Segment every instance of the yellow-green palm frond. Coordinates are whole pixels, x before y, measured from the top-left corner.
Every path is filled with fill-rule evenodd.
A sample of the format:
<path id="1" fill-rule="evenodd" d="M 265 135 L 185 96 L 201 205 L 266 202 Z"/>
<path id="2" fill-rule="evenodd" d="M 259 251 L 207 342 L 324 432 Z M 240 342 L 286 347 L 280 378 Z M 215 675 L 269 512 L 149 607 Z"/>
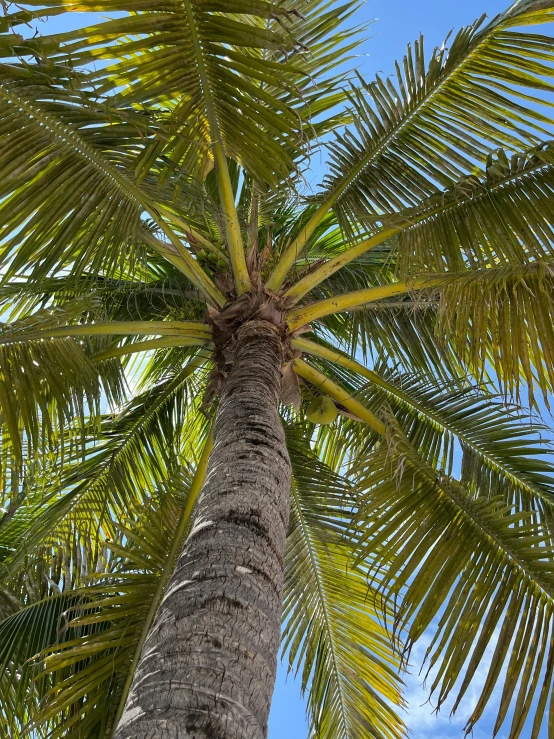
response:
<path id="1" fill-rule="evenodd" d="M 355 461 L 360 495 L 355 530 L 363 529 L 360 558 L 374 552 L 378 563 L 374 572 L 384 593 L 401 600 L 396 626 L 405 631 L 408 649 L 428 628 L 435 634 L 427 653 L 427 665 L 432 676 L 431 693 L 437 692 L 436 701 L 439 708 L 452 690 L 457 692 L 454 710 L 472 682 L 488 645 L 494 649 L 484 688 L 465 728 L 470 731 L 481 716 L 498 681 L 502 666 L 506 667 L 496 729 L 502 725 L 510 706 L 516 706 L 507 737 L 518 737 L 536 698 L 530 738 L 538 738 L 551 690 L 552 672 L 551 634 L 554 592 L 554 556 L 551 523 L 547 517 L 533 515 L 524 505 L 507 504 L 502 497 L 483 497 L 444 473 L 428 465 L 391 416 L 386 443 Z"/>
<path id="2" fill-rule="evenodd" d="M 79 272 L 86 265 L 94 271 L 101 265 L 108 271 L 124 265 L 125 261 L 136 259 L 145 248 L 140 238 L 140 217 L 144 207 L 132 193 L 132 185 L 125 173 L 126 153 L 107 152 L 109 143 L 102 141 L 102 127 L 115 140 L 117 127 L 110 124 L 110 113 L 89 107 L 80 109 L 81 96 L 34 79 L 30 72 L 11 78 L 11 69 L 5 65 L 0 69 L 0 105 L 2 121 L 0 136 L 4 160 L 2 164 L 1 210 L 4 233 L 1 258 L 5 273 L 12 278 L 31 260 L 35 263 L 33 273 L 39 279 L 59 267 L 71 267 Z M 51 207 L 41 210 L 40 205 L 47 196 Z"/>
<path id="3" fill-rule="evenodd" d="M 324 464 L 311 452 L 299 428 L 287 427 L 287 441 L 293 469 L 293 482 L 291 498 L 291 517 L 285 566 L 284 651 L 289 661 L 289 670 L 301 671 L 303 691 L 308 691 L 308 711 L 312 735 L 325 739 L 361 739 L 370 735 L 380 739 L 397 739 L 406 735 L 403 723 L 397 712 L 402 705 L 399 653 L 391 643 L 387 627 L 381 620 L 383 612 L 381 600 L 374 590 L 368 589 L 364 570 L 350 568 L 354 548 L 346 537 L 355 501 L 350 483 Z"/>
<path id="4" fill-rule="evenodd" d="M 403 281 L 393 279 L 390 268 L 379 269 L 379 257 L 366 260 L 367 268 L 361 261 L 353 262 L 321 285 L 313 294 L 321 300 L 293 310 L 289 315 L 294 328 L 311 320 L 316 333 L 322 336 L 334 335 L 346 351 L 353 355 L 358 351 L 383 361 L 389 357 L 419 371 L 430 371 L 430 376 L 470 374 L 478 381 L 492 377 L 505 394 L 520 398 L 523 387 L 528 388 L 531 402 L 534 403 L 534 389 L 539 388 L 545 397 L 553 388 L 552 300 L 551 296 L 553 260 L 518 260 L 481 269 L 464 268 L 458 272 L 421 273 Z M 357 286 L 364 280 L 366 287 L 344 293 L 341 285 Z"/>
<path id="5" fill-rule="evenodd" d="M 96 737 L 106 735 L 113 723 L 126 679 L 152 602 L 166 573 L 168 557 L 176 536 L 180 545 L 185 527 L 180 525 L 184 512 L 169 489 L 160 502 L 150 502 L 136 512 L 129 512 L 116 527 L 114 537 L 104 542 L 101 553 L 87 563 L 91 570 L 84 577 L 85 585 L 62 583 L 63 592 L 50 594 L 38 601 L 29 604 L 0 622 L 0 678 L 3 687 L 1 736 L 15 736 L 27 731 L 40 736 Z M 190 490 L 190 475 L 181 475 L 172 485 L 185 502 Z M 20 710 L 24 699 L 25 711 Z"/>
<path id="6" fill-rule="evenodd" d="M 427 464 L 447 475 L 459 474 L 465 488 L 483 497 L 502 496 L 507 504 L 525 508 L 547 517 L 552 514 L 554 503 L 554 465 L 548 459 L 552 444 L 548 441 L 548 426 L 537 417 L 515 406 L 511 406 L 485 386 L 475 386 L 460 378 L 456 381 L 429 381 L 416 374 L 395 370 L 385 365 L 371 370 L 328 345 L 299 339 L 294 341 L 294 348 L 304 351 L 329 378 L 335 378 L 378 417 L 392 412 L 407 438 Z M 363 434 L 353 435 L 346 456 L 356 456 L 371 448 L 374 441 Z"/>
<path id="7" fill-rule="evenodd" d="M 342 27 L 357 5 L 353 1 L 332 9 L 319 0 L 303 3 L 243 2 L 207 3 L 189 0 L 185 3 L 172 2 L 154 10 L 145 3 L 111 2 L 68 2 L 62 7 L 65 12 L 80 11 L 105 12 L 116 15 L 95 26 L 57 35 L 39 41 L 55 63 L 86 69 L 95 64 L 97 71 L 87 76 L 95 95 L 112 100 L 116 106 L 136 107 L 155 112 L 162 128 L 151 133 L 136 160 L 136 173 L 142 180 L 154 166 L 162 183 L 179 170 L 201 181 L 213 163 L 212 146 L 218 131 L 228 155 L 242 164 L 262 185 L 276 185 L 295 173 L 295 161 L 307 153 L 306 143 L 331 124 L 320 117 L 344 98 L 329 78 L 329 72 L 348 58 L 353 32 Z M 33 10 L 44 3 L 31 3 Z M 31 42 L 27 54 L 34 52 Z"/>
<path id="8" fill-rule="evenodd" d="M 34 264 L 26 278 L 38 281 L 63 268 L 78 276 L 84 272 L 110 274 L 146 260 L 146 227 L 142 217 L 147 213 L 156 220 L 156 226 L 167 241 L 155 241 L 157 250 L 180 268 L 199 290 L 217 304 L 225 301 L 212 281 L 158 212 L 158 203 L 168 199 L 161 193 L 147 192 L 136 184 L 133 168 L 133 150 L 141 146 L 146 134 L 144 116 L 122 112 L 100 101 L 91 104 L 84 93 L 67 85 L 49 84 L 43 75 L 35 75 L 29 66 L 15 75 L 11 65 L 0 65 L 0 110 L 2 118 L 0 137 L 1 166 L 4 175 L 0 189 L 3 232 L 0 260 L 5 280 L 25 271 L 26 265 Z M 50 203 L 48 210 L 40 207 L 46 197 Z M 17 157 L 11 154 L 16 147 Z"/>
<path id="9" fill-rule="evenodd" d="M 516 3 L 483 27 L 483 18 L 462 29 L 439 49 L 435 49 L 427 63 L 422 37 L 409 49 L 402 65 L 396 64 L 397 83 L 379 78 L 370 84 L 363 81 L 351 94 L 357 129 L 345 131 L 331 147 L 331 171 L 326 185 L 335 200 L 334 207 L 349 231 L 357 218 L 403 210 L 455 184 L 468 173 L 486 165 L 490 149 L 501 146 L 514 153 L 522 152 L 552 136 L 550 117 L 541 111 L 541 107 L 548 104 L 540 94 L 552 92 L 552 43 L 549 37 L 535 33 L 530 27 L 553 20 L 552 9 L 541 0 L 527 0 Z"/>
<path id="10" fill-rule="evenodd" d="M 377 365 L 390 359 L 394 364 L 400 364 L 408 371 L 420 372 L 431 379 L 438 377 L 451 379 L 465 373 L 455 349 L 447 342 L 437 342 L 438 311 L 440 303 L 440 292 L 424 291 L 416 294 L 408 293 L 375 302 L 347 312 L 332 314 L 321 318 L 311 324 L 316 336 L 333 344 L 352 357 L 361 357 L 364 362 Z M 359 257 L 331 276 L 312 290 L 309 299 L 322 300 L 372 287 L 394 283 L 397 266 L 396 239 Z"/>
<path id="11" fill-rule="evenodd" d="M 508 265 L 552 258 L 552 226 L 554 219 L 551 202 L 554 183 L 553 170 L 553 143 L 549 141 L 527 151 L 514 154 L 510 160 L 503 149 L 496 150 L 487 157 L 486 173 L 475 169 L 457 181 L 452 187 L 429 198 L 416 207 L 374 217 L 358 214 L 358 222 L 371 230 L 380 222 L 383 228 L 370 237 L 353 244 L 336 238 L 336 251 L 324 254 L 321 263 L 310 265 L 302 279 L 294 282 L 286 294 L 290 301 L 296 302 L 308 293 L 318 293 L 323 282 L 323 290 L 343 275 L 350 274 L 359 258 L 372 260 L 375 254 L 387 249 L 400 277 L 407 278 L 424 271 L 436 272 L 484 269 L 504 264 Z M 313 252 L 308 241 L 307 250 Z"/>
<path id="12" fill-rule="evenodd" d="M 89 434 L 80 444 L 71 446 L 62 462 L 45 469 L 18 508 L 0 530 L 0 546 L 4 579 L 19 570 L 28 555 L 44 545 L 55 549 L 66 541 L 77 541 L 82 536 L 88 537 L 93 547 L 98 547 L 102 538 L 111 534 L 117 521 L 128 508 L 144 505 L 179 463 L 180 455 L 190 448 L 190 440 L 205 433 L 206 419 L 198 413 L 206 380 L 205 358 L 192 356 L 186 361 L 182 351 L 181 366 L 166 371 L 165 377 L 127 403 L 121 411 L 105 418 L 100 428 L 90 425 Z"/>
<path id="13" fill-rule="evenodd" d="M 526 386 L 533 403 L 533 389 L 538 387 L 546 397 L 554 386 L 553 366 L 554 336 L 552 332 L 552 301 L 551 294 L 553 262 L 537 262 L 495 267 L 487 270 L 471 271 L 452 276 L 440 290 L 438 317 L 435 334 L 438 344 L 446 342 L 454 349 L 461 361 L 475 377 L 480 377 L 491 366 L 504 393 L 520 396 L 521 387 Z"/>
<path id="14" fill-rule="evenodd" d="M 93 297 L 84 296 L 47 309 L 39 309 L 0 327 L 0 411 L 2 444 L 3 502 L 11 498 L 8 481 L 11 472 L 11 485 L 17 484 L 15 480 L 34 476 L 38 466 L 49 465 L 60 453 L 59 442 L 66 434 L 66 429 L 72 428 L 73 433 L 67 435 L 66 442 L 69 447 L 84 435 L 82 420 L 86 417 L 91 425 L 100 417 L 102 396 L 114 403 L 122 402 L 125 392 L 125 385 L 121 367 L 113 363 L 97 366 L 92 362 L 88 343 L 67 338 L 50 339 L 48 332 L 56 332 L 60 326 L 97 313 L 98 305 Z M 35 339 L 19 342 L 18 339 L 28 335 Z M 50 340 L 40 339 L 41 332 Z"/>
<path id="15" fill-rule="evenodd" d="M 528 151 L 515 153 L 510 159 L 502 148 L 487 157 L 486 172 L 475 172 L 460 179 L 451 189 L 433 197 L 419 209 L 392 217 L 391 224 L 405 219 L 398 238 L 399 266 L 401 275 L 412 275 L 420 271 L 459 271 L 463 269 L 485 269 L 498 266 L 523 264 L 534 261 L 544 261 L 553 259 L 552 241 L 554 222 L 552 195 L 554 191 L 554 145 L 549 141 Z"/>

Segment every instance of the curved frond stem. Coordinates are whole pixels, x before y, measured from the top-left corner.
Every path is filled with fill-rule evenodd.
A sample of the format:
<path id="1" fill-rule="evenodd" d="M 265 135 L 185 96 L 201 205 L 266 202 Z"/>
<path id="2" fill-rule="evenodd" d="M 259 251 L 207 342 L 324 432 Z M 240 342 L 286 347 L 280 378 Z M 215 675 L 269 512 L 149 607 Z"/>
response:
<path id="1" fill-rule="evenodd" d="M 227 302 L 225 297 L 201 267 L 196 259 L 194 259 L 178 237 L 169 226 L 156 212 L 155 208 L 145 206 L 146 210 L 169 240 L 171 244 L 177 252 L 184 265 L 179 268 L 203 294 L 212 302 L 221 307 Z M 168 258 L 169 248 L 157 239 L 152 239 L 150 242 L 164 258 Z"/>
<path id="2" fill-rule="evenodd" d="M 293 362 L 294 371 L 301 377 L 319 389 L 322 393 L 326 394 L 346 408 L 363 422 L 367 424 L 381 436 L 385 436 L 385 424 L 379 420 L 376 416 L 350 394 L 336 383 L 308 364 L 300 359 L 295 359 Z"/>
<path id="3" fill-rule="evenodd" d="M 0 333 L 0 345 L 47 339 L 101 335 L 149 335 L 172 336 L 190 339 L 196 339 L 203 343 L 211 338 L 211 332 L 207 325 L 199 322 L 175 321 L 122 321 L 120 322 L 102 322 L 91 324 L 80 324 L 43 329 Z"/>
<path id="4" fill-rule="evenodd" d="M 345 368 L 361 375 L 370 381 L 386 389 L 392 388 L 396 391 L 394 387 L 381 378 L 374 372 L 355 360 L 340 352 L 329 348 L 306 339 L 300 338 L 293 338 L 291 343 L 294 348 L 311 355 L 340 365 Z"/>
<path id="5" fill-rule="evenodd" d="M 207 292 L 201 288 L 194 272 L 190 266 L 189 259 L 196 265 L 198 264 L 197 260 L 193 259 L 178 237 L 170 230 L 164 231 L 170 240 L 169 244 L 164 242 L 147 232 L 143 231 L 141 235 L 143 239 L 159 253 L 162 257 L 173 264 L 182 274 L 186 276 L 201 293 L 217 306 L 222 307 L 225 302 L 225 298 L 221 292 L 216 288 Z M 210 250 L 218 255 L 223 254 L 212 244 Z M 224 260 L 228 263 L 228 259 L 225 255 Z M 209 249 L 205 245 L 204 248 Z"/>
<path id="6" fill-rule="evenodd" d="M 236 288 L 239 295 L 250 291 L 250 278 L 246 263 L 246 258 L 235 201 L 213 98 L 208 74 L 191 1 L 184 0 L 184 4 L 203 93 L 212 142 L 215 164 L 215 170 L 221 206 L 225 220 L 227 246 L 229 251 Z"/>
<path id="7" fill-rule="evenodd" d="M 171 244 L 165 243 L 150 233 L 143 231 L 141 235 L 145 242 L 152 246 L 157 253 L 176 267 L 176 269 L 180 272 L 192 282 L 194 281 L 185 261 L 178 250 Z"/>
<path id="8" fill-rule="evenodd" d="M 374 385 L 384 390 L 387 395 L 420 414 L 434 424 L 453 435 L 468 449 L 477 454 L 493 469 L 498 472 L 517 487 L 522 488 L 527 492 L 540 498 L 550 509 L 554 504 L 552 497 L 534 485 L 528 483 L 519 476 L 515 475 L 513 470 L 500 459 L 489 453 L 474 442 L 470 435 L 462 432 L 452 424 L 447 422 L 430 408 L 413 398 L 408 394 L 359 362 L 338 351 L 303 338 L 292 339 L 292 346 L 302 352 L 339 365 L 362 376 Z"/>
<path id="9" fill-rule="evenodd" d="M 257 243 L 260 217 L 260 194 L 256 186 L 253 183 L 252 188 L 252 192 L 250 206 L 249 220 L 247 228 L 247 244 L 249 249 L 253 247 Z"/>
<path id="10" fill-rule="evenodd" d="M 284 282 L 288 273 L 297 259 L 303 251 L 315 230 L 321 223 L 336 201 L 342 193 L 359 172 L 356 169 L 351 180 L 345 180 L 327 199 L 315 212 L 303 228 L 300 233 L 287 248 L 280 258 L 267 282 L 267 287 L 276 292 L 280 289 Z M 360 164 L 359 171 L 363 168 Z"/>
<path id="11" fill-rule="evenodd" d="M 382 299 L 437 286 L 442 284 L 450 277 L 441 277 L 437 278 L 423 278 L 408 282 L 404 281 L 370 288 L 332 297 L 306 305 L 291 311 L 287 315 L 287 324 L 292 331 L 324 316 L 363 308 L 366 304 L 370 304 Z"/>
<path id="12" fill-rule="evenodd" d="M 137 664 L 140 658 L 144 642 L 149 632 L 169 580 L 174 571 L 177 559 L 184 543 L 184 539 L 191 522 L 191 517 L 199 494 L 205 481 L 209 456 L 213 447 L 213 424 L 208 433 L 187 498 L 169 553 L 139 638 L 122 692 L 121 697 L 113 725 L 113 731 L 115 732 L 124 709 Z"/>
<path id="13" fill-rule="evenodd" d="M 288 304 L 293 305 L 304 296 L 317 286 L 343 267 L 372 249 L 380 245 L 393 236 L 403 230 L 399 227 L 397 228 L 388 228 L 352 247 L 326 262 L 313 272 L 300 280 L 291 287 L 285 292 L 284 297 L 288 299 Z"/>
<path id="14" fill-rule="evenodd" d="M 228 257 L 226 253 L 186 222 L 181 216 L 164 206 L 158 205 L 157 208 L 164 218 L 179 227 L 185 234 L 189 241 L 199 245 L 207 250 L 212 252 L 222 259 L 228 262 Z"/>
<path id="15" fill-rule="evenodd" d="M 217 305 L 221 306 L 226 302 L 225 298 L 199 264 L 191 255 L 174 232 L 161 216 L 158 206 L 150 201 L 147 195 L 125 177 L 120 170 L 104 157 L 102 153 L 88 144 L 75 132 L 21 95 L 13 88 L 0 83 L 0 95 L 48 129 L 56 139 L 86 160 L 88 164 L 92 163 L 102 175 L 117 183 L 126 195 L 138 203 L 151 217 L 176 249 L 186 266 L 187 275 L 204 295 Z"/>
<path id="16" fill-rule="evenodd" d="M 91 361 L 98 362 L 113 358 L 124 356 L 128 356 L 137 353 L 151 351 L 165 348 L 178 347 L 204 346 L 208 344 L 207 340 L 174 336 L 166 337 L 128 344 L 111 349 L 93 356 Z"/>

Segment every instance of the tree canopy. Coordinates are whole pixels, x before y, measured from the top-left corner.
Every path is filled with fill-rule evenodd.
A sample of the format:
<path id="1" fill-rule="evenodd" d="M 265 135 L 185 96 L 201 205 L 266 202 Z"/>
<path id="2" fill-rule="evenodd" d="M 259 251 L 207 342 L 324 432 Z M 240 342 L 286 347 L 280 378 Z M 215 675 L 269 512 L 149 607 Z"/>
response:
<path id="1" fill-rule="evenodd" d="M 436 704 L 465 695 L 488 647 L 495 647 L 486 682 L 466 729 L 474 728 L 499 681 L 503 685 L 495 731 L 537 739 L 543 724 L 554 739 L 554 481 L 547 426 L 538 413 L 554 388 L 554 141 L 552 120 L 554 61 L 552 0 L 518 0 L 496 19 L 481 18 L 429 51 L 420 37 L 395 66 L 396 76 L 366 80 L 352 70 L 360 32 L 353 19 L 357 2 L 238 0 L 32 0 L 6 9 L 0 21 L 0 403 L 1 460 L 0 583 L 0 737 L 109 737 L 121 712 L 145 634 L 190 525 L 209 453 L 218 386 L 233 353 L 213 351 L 220 333 L 251 311 L 282 310 L 291 346 L 283 372 L 282 414 L 293 471 L 283 619 L 283 653 L 307 692 L 311 735 L 320 739 L 397 739 L 404 736 L 402 678 L 411 647 L 425 631 L 434 634 L 426 659 Z M 96 13 L 99 22 L 75 31 L 35 34 L 33 22 L 72 11 Z M 310 422 L 307 407 L 321 395 L 333 400 L 339 416 L 329 425 Z M 315 196 L 305 184 L 311 162 L 322 150 L 329 167 Z"/>

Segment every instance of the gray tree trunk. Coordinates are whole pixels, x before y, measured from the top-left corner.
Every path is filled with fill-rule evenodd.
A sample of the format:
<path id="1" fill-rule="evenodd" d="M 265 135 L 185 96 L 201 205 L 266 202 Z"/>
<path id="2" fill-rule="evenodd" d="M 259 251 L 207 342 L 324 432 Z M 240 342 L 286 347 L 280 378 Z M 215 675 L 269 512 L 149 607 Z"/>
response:
<path id="1" fill-rule="evenodd" d="M 282 601 L 283 559 L 289 511 L 290 464 L 278 409 L 281 379 L 282 349 L 278 331 L 271 323 L 257 320 L 242 325 L 237 335 L 235 361 L 223 392 L 216 417 L 213 449 L 193 528 L 170 581 L 140 659 L 125 709 L 114 739 L 261 739 L 267 736 L 267 722 L 274 685 L 279 644 Z"/>

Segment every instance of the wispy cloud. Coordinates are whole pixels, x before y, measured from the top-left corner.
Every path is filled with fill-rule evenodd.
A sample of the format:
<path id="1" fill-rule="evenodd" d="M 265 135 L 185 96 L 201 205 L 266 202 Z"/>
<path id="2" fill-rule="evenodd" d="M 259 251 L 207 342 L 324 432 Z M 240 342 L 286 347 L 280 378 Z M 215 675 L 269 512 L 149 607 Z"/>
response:
<path id="1" fill-rule="evenodd" d="M 429 701 L 429 693 L 436 670 L 432 670 L 424 686 L 423 681 L 427 667 L 418 674 L 432 637 L 432 630 L 428 630 L 413 648 L 410 663 L 410 673 L 406 680 L 406 698 L 409 706 L 406 721 L 411 730 L 411 739 L 462 739 L 464 735 L 464 727 L 478 700 L 487 677 L 489 666 L 499 634 L 495 633 L 476 672 L 473 680 L 454 715 L 451 712 L 461 681 L 458 682 L 438 713 L 434 710 L 436 703 Z M 472 739 L 491 739 L 503 682 L 503 675 L 501 673 L 489 704 L 480 722 L 472 734 Z M 496 739 L 503 739 L 502 732 Z"/>

